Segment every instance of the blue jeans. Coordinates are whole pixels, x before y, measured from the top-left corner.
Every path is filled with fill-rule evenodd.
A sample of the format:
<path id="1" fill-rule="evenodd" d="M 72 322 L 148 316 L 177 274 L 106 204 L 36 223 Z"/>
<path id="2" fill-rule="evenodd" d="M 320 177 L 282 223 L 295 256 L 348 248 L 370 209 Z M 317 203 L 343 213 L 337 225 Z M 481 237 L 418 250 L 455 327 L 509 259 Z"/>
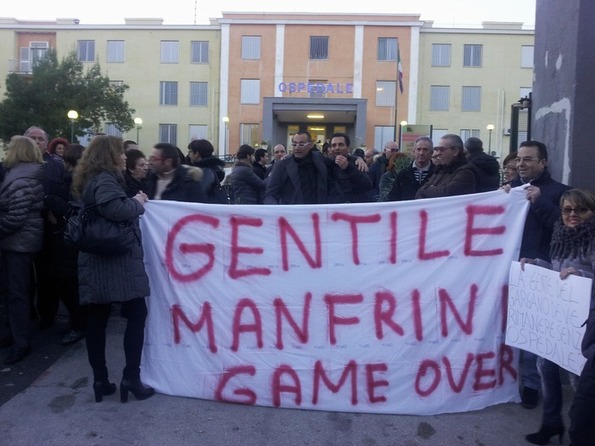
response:
<path id="1" fill-rule="evenodd" d="M 535 390 L 539 390 L 541 386 L 541 382 L 540 375 L 537 368 L 536 362 L 538 357 L 536 354 L 526 351 L 522 350 L 520 358 L 521 358 L 519 367 L 520 371 L 521 383 L 522 387 L 527 387 Z"/>
<path id="2" fill-rule="evenodd" d="M 537 362 L 537 366 L 541 376 L 543 399 L 543 404 L 542 425 L 552 427 L 558 427 L 563 426 L 563 421 L 561 412 L 563 404 L 563 394 L 561 373 L 568 373 L 556 364 L 544 358 L 538 357 Z M 569 378 L 573 386 L 576 381 L 576 375 L 569 373 Z"/>

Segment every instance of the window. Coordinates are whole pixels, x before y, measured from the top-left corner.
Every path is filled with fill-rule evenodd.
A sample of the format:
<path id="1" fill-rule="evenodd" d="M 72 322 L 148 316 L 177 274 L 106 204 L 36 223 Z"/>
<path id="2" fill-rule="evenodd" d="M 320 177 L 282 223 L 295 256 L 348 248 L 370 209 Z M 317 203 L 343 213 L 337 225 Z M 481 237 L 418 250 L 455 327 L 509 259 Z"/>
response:
<path id="1" fill-rule="evenodd" d="M 374 146 L 372 147 L 382 148 L 386 142 L 395 140 L 395 126 L 376 126 L 374 129 Z"/>
<path id="2" fill-rule="evenodd" d="M 33 68 L 37 63 L 45 58 L 47 54 L 49 47 L 49 42 L 37 42 L 33 41 L 29 43 L 29 47 L 21 47 L 20 49 L 19 72 L 31 72 Z"/>
<path id="3" fill-rule="evenodd" d="M 192 123 L 189 127 L 189 136 L 191 141 L 199 139 L 208 139 L 208 126 L 206 125 L 192 125 Z"/>
<path id="4" fill-rule="evenodd" d="M 208 106 L 208 82 L 190 82 L 190 99 L 189 106 Z"/>
<path id="5" fill-rule="evenodd" d="M 159 142 L 164 142 L 172 144 L 177 146 L 177 124 L 159 124 Z"/>
<path id="6" fill-rule="evenodd" d="M 432 44 L 432 66 L 437 67 L 449 67 L 451 64 L 451 44 Z"/>
<path id="7" fill-rule="evenodd" d="M 449 111 L 449 104 L 450 86 L 430 86 L 430 111 Z"/>
<path id="8" fill-rule="evenodd" d="M 376 106 L 386 106 L 393 107 L 395 106 L 396 92 L 396 81 L 376 81 Z"/>
<path id="9" fill-rule="evenodd" d="M 462 89 L 462 94 L 461 111 L 466 112 L 476 112 L 481 111 L 481 87 L 471 86 L 467 87 L 463 86 Z"/>
<path id="10" fill-rule="evenodd" d="M 464 44 L 464 67 L 482 67 L 482 45 L 474 44 Z"/>
<path id="11" fill-rule="evenodd" d="M 260 139 L 260 128 L 259 124 L 245 124 L 241 123 L 240 126 L 240 145 L 245 144 L 249 145 L 254 146 L 259 143 Z"/>
<path id="12" fill-rule="evenodd" d="M 178 63 L 179 57 L 179 41 L 161 41 L 161 57 L 160 61 L 165 64 L 174 63 Z"/>
<path id="13" fill-rule="evenodd" d="M 521 68 L 531 68 L 531 70 L 534 66 L 534 46 L 525 45 L 527 46 L 521 46 Z"/>
<path id="14" fill-rule="evenodd" d="M 468 138 L 473 137 L 479 138 L 480 136 L 480 130 L 478 129 L 461 129 L 460 132 L 460 136 L 464 143 Z"/>
<path id="15" fill-rule="evenodd" d="M 104 129 L 105 134 L 111 136 L 122 137 L 122 133 L 120 129 L 115 125 L 117 124 L 110 123 L 106 123 Z"/>
<path id="16" fill-rule="evenodd" d="M 191 41 L 191 63 L 198 64 L 205 64 L 209 63 L 209 41 Z"/>
<path id="17" fill-rule="evenodd" d="M 378 61 L 397 61 L 397 38 L 387 38 L 380 37 L 378 40 Z"/>
<path id="18" fill-rule="evenodd" d="M 79 62 L 94 62 L 95 58 L 95 40 L 79 40 L 77 43 L 77 54 Z"/>
<path id="19" fill-rule="evenodd" d="M 178 83 L 174 81 L 160 81 L 160 105 L 178 105 Z"/>
<path id="20" fill-rule="evenodd" d="M 242 36 L 242 53 L 241 55 L 242 59 L 260 59 L 261 47 L 261 36 Z"/>
<path id="21" fill-rule="evenodd" d="M 328 36 L 310 36 L 310 60 L 323 60 L 328 59 Z"/>
<path id="22" fill-rule="evenodd" d="M 107 63 L 121 63 L 125 62 L 125 41 L 119 40 L 107 40 Z"/>
<path id="23" fill-rule="evenodd" d="M 241 79 L 241 104 L 260 104 L 260 80 L 256 79 Z"/>

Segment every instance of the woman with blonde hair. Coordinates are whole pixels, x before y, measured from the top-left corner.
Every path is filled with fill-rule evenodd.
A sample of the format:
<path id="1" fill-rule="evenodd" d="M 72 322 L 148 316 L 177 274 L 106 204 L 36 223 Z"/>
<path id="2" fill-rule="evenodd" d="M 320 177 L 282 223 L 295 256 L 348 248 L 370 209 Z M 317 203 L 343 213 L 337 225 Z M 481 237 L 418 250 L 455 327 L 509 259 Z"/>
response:
<path id="1" fill-rule="evenodd" d="M 147 310 L 145 298 L 149 293 L 149 283 L 144 267 L 140 230 L 136 227 L 136 241 L 132 249 L 126 253 L 108 255 L 80 252 L 78 264 L 79 270 L 79 295 L 81 304 L 88 304 L 88 317 L 86 342 L 89 360 L 94 376 L 93 388 L 96 402 L 101 402 L 104 395 L 114 394 L 117 385 L 109 382 L 105 356 L 106 330 L 112 303 L 121 303 L 121 315 L 128 320 L 124 336 L 125 366 L 120 387 L 120 400 L 126 403 L 129 391 L 139 400 L 148 398 L 154 394 L 154 390 L 143 385 L 140 378 L 140 366 Z M 74 171 L 73 182 L 73 194 L 81 199 L 85 206 L 96 205 L 97 212 L 106 220 L 123 221 L 133 220 L 138 227 L 138 218 L 144 211 L 144 205 L 148 200 L 146 194 L 140 190 L 133 198 L 128 198 L 123 188 L 124 184 L 122 173 L 125 169 L 126 157 L 121 139 L 111 136 L 101 135 L 93 138 Z"/>
<path id="2" fill-rule="evenodd" d="M 31 283 L 30 272 L 35 254 L 41 250 L 43 235 L 43 221 L 41 213 L 43 206 L 44 193 L 43 184 L 43 161 L 42 154 L 34 140 L 23 136 L 14 136 L 9 144 L 6 156 L 2 164 L 6 172 L 0 187 L 0 255 L 2 259 L 0 267 L 0 278 L 6 292 L 6 301 L 8 324 L 0 323 L 0 339 L 0 347 L 13 346 L 3 363 L 10 365 L 21 361 L 32 351 L 29 344 L 30 324 L 30 302 L 29 298 Z"/>

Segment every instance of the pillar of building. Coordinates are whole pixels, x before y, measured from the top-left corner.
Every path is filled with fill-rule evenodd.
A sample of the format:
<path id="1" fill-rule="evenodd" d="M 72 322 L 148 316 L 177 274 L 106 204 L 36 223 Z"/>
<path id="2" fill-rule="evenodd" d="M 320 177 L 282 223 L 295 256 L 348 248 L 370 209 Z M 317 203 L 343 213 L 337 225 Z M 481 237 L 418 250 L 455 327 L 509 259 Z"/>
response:
<path id="1" fill-rule="evenodd" d="M 555 179 L 576 187 L 588 188 L 595 191 L 595 177 L 592 172 L 595 161 L 595 76 L 593 72 L 595 68 L 595 52 L 592 47 L 595 40 L 595 27 L 592 22 L 595 15 L 595 2 L 591 0 L 537 0 L 534 57 L 535 73 L 532 100 L 532 139 L 544 142 L 548 148 L 550 172 Z"/>

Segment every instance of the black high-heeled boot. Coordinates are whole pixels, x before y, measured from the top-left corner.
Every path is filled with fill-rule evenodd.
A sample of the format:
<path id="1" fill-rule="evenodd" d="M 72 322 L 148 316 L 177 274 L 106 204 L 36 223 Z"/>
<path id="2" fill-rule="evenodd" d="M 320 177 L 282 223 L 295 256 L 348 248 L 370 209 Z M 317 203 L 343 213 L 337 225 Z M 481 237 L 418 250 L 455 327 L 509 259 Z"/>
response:
<path id="1" fill-rule="evenodd" d="M 564 426 L 556 426 L 558 427 L 542 425 L 538 432 L 526 435 L 525 438 L 530 443 L 538 445 L 547 445 L 551 437 L 558 435 L 559 437 L 559 442 L 561 445 L 565 430 Z"/>
<path id="2" fill-rule="evenodd" d="M 94 381 L 93 387 L 95 398 L 96 403 L 102 402 L 103 396 L 111 395 L 116 392 L 116 383 L 110 383 L 107 379 L 103 380 Z"/>
<path id="3" fill-rule="evenodd" d="M 139 378 L 133 379 L 129 379 L 123 378 L 121 382 L 120 389 L 120 398 L 122 403 L 126 403 L 128 400 L 128 392 L 130 392 L 139 400 L 144 400 L 149 398 L 154 395 L 155 391 L 152 387 L 144 386 L 144 385 Z"/>

